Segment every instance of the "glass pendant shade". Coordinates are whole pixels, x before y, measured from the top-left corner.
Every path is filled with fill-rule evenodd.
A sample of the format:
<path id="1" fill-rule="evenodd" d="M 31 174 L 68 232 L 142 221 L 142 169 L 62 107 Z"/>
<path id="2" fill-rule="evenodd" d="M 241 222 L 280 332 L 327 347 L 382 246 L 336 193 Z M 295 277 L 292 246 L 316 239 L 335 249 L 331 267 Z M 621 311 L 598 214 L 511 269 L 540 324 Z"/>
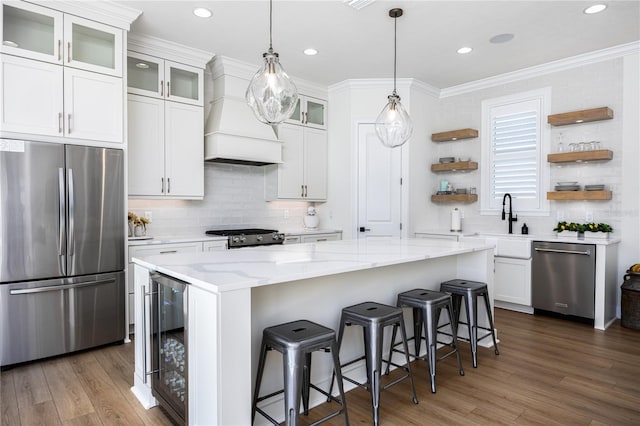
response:
<path id="1" fill-rule="evenodd" d="M 413 124 L 411 119 L 402 105 L 400 101 L 400 97 L 395 92 L 388 96 L 388 102 L 376 119 L 375 126 L 375 130 L 378 137 L 384 146 L 391 148 L 397 147 L 402 145 L 410 138 L 413 131 Z"/>
<path id="2" fill-rule="evenodd" d="M 284 70 L 279 61 L 278 55 L 270 47 L 269 51 L 263 54 L 264 62 L 263 66 L 259 69 L 252 79 L 246 91 L 245 96 L 247 102 L 258 120 L 269 125 L 276 125 L 284 121 L 290 117 L 296 106 L 298 98 L 297 89 L 294 83 Z"/>

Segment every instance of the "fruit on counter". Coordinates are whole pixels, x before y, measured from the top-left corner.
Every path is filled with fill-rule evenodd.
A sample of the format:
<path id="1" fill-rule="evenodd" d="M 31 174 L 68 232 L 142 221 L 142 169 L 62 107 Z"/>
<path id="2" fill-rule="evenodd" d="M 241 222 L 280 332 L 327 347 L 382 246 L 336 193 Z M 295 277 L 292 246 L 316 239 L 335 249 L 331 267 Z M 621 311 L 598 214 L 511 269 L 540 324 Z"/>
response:
<path id="1" fill-rule="evenodd" d="M 640 273 L 640 263 L 637 263 L 633 265 L 629 268 L 629 271 L 633 272 Z"/>

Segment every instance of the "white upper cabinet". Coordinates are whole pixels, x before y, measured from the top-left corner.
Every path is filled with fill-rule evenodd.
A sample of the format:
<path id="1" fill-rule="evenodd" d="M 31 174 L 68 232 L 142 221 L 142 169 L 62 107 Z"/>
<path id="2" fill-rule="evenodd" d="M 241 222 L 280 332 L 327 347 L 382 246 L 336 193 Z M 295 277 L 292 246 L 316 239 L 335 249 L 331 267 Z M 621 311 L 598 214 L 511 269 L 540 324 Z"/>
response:
<path id="1" fill-rule="evenodd" d="M 123 38 L 123 30 L 113 27 L 25 2 L 4 2 L 2 6 L 2 19 L 3 23 L 1 52 L 23 57 L 120 77 L 122 76 Z"/>
<path id="2" fill-rule="evenodd" d="M 283 164 L 266 166 L 266 198 L 270 200 L 281 199 L 295 199 L 311 201 L 322 201 L 327 199 L 328 156 L 326 131 L 297 125 L 283 124 L 279 126 L 279 138 L 284 142 L 282 153 Z"/>
<path id="3" fill-rule="evenodd" d="M 127 59 L 128 85 L 128 93 L 154 97 L 203 107 L 203 69 L 166 60 L 137 52 L 129 51 Z"/>
<path id="4" fill-rule="evenodd" d="M 327 129 L 327 102 L 323 100 L 318 99 L 302 95 L 299 95 L 298 102 L 294 111 L 291 116 L 287 121 L 288 123 L 302 125 L 319 129 Z"/>

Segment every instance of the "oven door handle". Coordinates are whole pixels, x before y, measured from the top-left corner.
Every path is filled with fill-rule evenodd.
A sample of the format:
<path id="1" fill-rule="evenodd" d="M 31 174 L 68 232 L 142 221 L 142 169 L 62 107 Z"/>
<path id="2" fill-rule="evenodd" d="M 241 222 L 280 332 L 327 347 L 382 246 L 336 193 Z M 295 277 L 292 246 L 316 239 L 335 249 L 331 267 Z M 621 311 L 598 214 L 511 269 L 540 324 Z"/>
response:
<path id="1" fill-rule="evenodd" d="M 551 249 L 543 248 L 537 248 L 537 247 L 533 250 L 540 252 L 562 253 L 567 254 L 587 255 L 587 256 L 591 255 L 591 250 L 582 251 L 568 250 Z"/>

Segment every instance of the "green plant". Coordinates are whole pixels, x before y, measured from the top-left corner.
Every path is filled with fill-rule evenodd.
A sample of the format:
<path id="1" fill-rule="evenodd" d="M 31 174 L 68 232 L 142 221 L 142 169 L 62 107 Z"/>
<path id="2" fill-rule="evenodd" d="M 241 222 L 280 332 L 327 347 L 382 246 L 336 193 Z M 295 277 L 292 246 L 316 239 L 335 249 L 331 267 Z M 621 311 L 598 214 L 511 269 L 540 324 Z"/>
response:
<path id="1" fill-rule="evenodd" d="M 589 223 L 584 225 L 586 231 L 595 232 L 613 232 L 613 228 L 609 225 L 604 223 Z"/>
<path id="2" fill-rule="evenodd" d="M 594 223 L 581 224 L 573 222 L 569 223 L 562 221 L 563 222 L 558 222 L 556 226 L 553 230 L 560 233 L 564 231 L 583 232 L 587 231 L 596 232 L 612 232 L 613 230 L 611 226 L 607 224 L 601 223 L 598 224 Z"/>

